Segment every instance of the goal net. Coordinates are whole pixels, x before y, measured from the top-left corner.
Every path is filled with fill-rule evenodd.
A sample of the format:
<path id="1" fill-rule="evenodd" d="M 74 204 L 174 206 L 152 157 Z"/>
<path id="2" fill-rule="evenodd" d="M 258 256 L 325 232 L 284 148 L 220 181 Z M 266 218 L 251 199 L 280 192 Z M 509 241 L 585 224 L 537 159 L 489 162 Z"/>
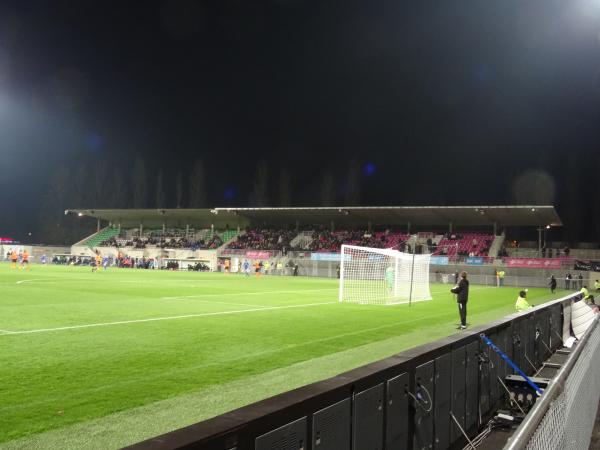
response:
<path id="1" fill-rule="evenodd" d="M 404 253 L 394 250 L 342 245 L 341 253 L 340 272 L 339 301 L 366 304 L 397 304 L 431 299 L 429 284 L 429 274 L 430 254 L 416 255 Z"/>

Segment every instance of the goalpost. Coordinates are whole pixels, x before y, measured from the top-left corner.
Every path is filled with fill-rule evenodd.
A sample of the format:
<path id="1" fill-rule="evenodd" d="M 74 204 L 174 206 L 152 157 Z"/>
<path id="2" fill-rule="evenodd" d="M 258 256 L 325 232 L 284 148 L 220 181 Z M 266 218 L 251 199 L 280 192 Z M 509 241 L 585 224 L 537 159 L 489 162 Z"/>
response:
<path id="1" fill-rule="evenodd" d="M 342 245 L 341 253 L 339 295 L 339 301 L 366 304 L 381 304 L 385 305 L 407 303 L 414 301 L 431 300 L 429 285 L 429 274 L 430 254 L 419 255 L 404 253 L 394 250 Z"/>

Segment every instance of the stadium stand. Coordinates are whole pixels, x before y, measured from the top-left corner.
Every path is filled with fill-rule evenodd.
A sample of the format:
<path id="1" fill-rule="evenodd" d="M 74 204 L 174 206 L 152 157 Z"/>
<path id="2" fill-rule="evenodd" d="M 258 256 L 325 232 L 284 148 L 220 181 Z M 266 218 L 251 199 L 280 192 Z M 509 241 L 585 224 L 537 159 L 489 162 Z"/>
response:
<path id="1" fill-rule="evenodd" d="M 379 248 L 388 248 L 399 249 L 402 243 L 407 241 L 409 237 L 408 235 L 389 231 L 368 233 L 370 232 L 363 230 L 361 231 L 315 231 L 313 234 L 313 239 L 308 248 L 302 248 L 299 250 L 308 250 L 318 252 L 339 252 L 342 244 Z"/>
<path id="2" fill-rule="evenodd" d="M 107 247 L 143 249 L 149 247 L 164 248 L 187 249 L 195 250 L 204 249 L 217 249 L 236 236 L 236 231 L 228 230 L 220 232 L 208 229 L 196 231 L 191 230 L 170 229 L 168 230 L 156 230 L 148 231 L 140 237 L 137 233 L 137 230 L 125 230 L 120 234 L 113 234 L 96 245 Z"/>
<path id="3" fill-rule="evenodd" d="M 289 249 L 291 240 L 295 238 L 298 232 L 279 229 L 262 229 L 258 230 L 247 230 L 245 234 L 239 236 L 238 239 L 232 242 L 228 246 L 228 248 L 233 249 L 273 250 L 282 250 Z"/>
<path id="4" fill-rule="evenodd" d="M 235 241 L 231 242 L 226 248 L 242 250 L 279 250 L 306 251 L 326 253 L 339 253 L 342 244 L 379 248 L 389 248 L 404 251 L 411 251 L 415 243 L 408 234 L 390 230 L 371 232 L 364 230 L 339 230 L 335 231 L 321 230 L 309 232 L 303 232 L 269 229 L 249 229 Z M 471 233 L 447 235 L 437 235 L 432 232 L 421 232 L 418 240 L 419 244 L 427 246 L 431 252 L 437 255 L 458 256 L 487 256 L 495 236 L 482 233 Z"/>
<path id="5" fill-rule="evenodd" d="M 91 248 L 100 245 L 105 241 L 109 240 L 115 236 L 119 235 L 119 230 L 115 228 L 111 227 L 106 227 L 98 232 L 87 238 L 87 239 L 80 243 L 80 245 L 84 245 Z"/>
<path id="6" fill-rule="evenodd" d="M 325 254 L 339 252 L 342 244 L 346 244 L 378 248 L 391 248 L 406 252 L 427 253 L 449 257 L 447 263 L 465 262 L 470 265 L 500 263 L 507 257 L 505 227 L 534 227 L 539 233 L 541 224 L 559 228 L 562 224 L 553 206 L 518 205 L 513 206 L 442 206 L 337 207 L 171 209 L 97 210 L 66 210 L 67 214 L 94 218 L 110 227 L 72 246 L 71 253 L 85 256 L 91 251 L 88 245 L 103 244 L 107 255 L 115 254 L 115 246 L 136 258 L 156 256 L 160 250 L 169 251 L 168 258 L 186 260 L 202 256 L 189 254 L 193 251 L 219 251 L 218 255 L 205 254 L 202 258 L 211 258 L 213 268 L 217 267 L 217 256 L 242 255 L 246 257 L 253 250 L 270 252 L 270 256 L 284 256 L 297 265 L 299 259 L 312 258 L 311 253 L 322 253 L 326 255 L 315 255 L 314 261 L 334 261 L 336 257 Z M 316 276 L 319 270 L 299 267 L 306 273 Z M 467 261 L 468 256 L 484 257 L 483 260 Z M 116 229 L 123 231 L 118 236 Z"/>
<path id="7" fill-rule="evenodd" d="M 458 256 L 487 256 L 491 245 L 495 236 L 481 233 L 469 233 L 457 234 L 448 234 L 440 240 L 437 246 L 437 250 L 433 253 L 437 255 Z"/>
<path id="8" fill-rule="evenodd" d="M 406 233 L 390 230 L 370 232 L 366 230 L 338 230 L 334 231 L 324 230 L 302 231 L 279 229 L 249 229 L 239 235 L 236 230 L 224 230 L 220 231 L 208 229 L 196 230 L 187 230 L 174 228 L 163 230 L 147 230 L 139 237 L 139 229 L 120 230 L 108 226 L 81 243 L 89 247 L 103 247 L 145 249 L 149 247 L 198 250 L 217 249 L 226 244 L 228 249 L 237 250 L 306 251 L 325 253 L 339 253 L 342 244 L 363 246 L 377 248 L 388 248 L 411 252 L 416 240 Z M 420 232 L 417 240 L 419 244 L 425 246 L 435 255 L 456 256 L 486 256 L 494 239 L 494 235 L 479 233 L 447 234 L 443 235 L 430 232 Z"/>

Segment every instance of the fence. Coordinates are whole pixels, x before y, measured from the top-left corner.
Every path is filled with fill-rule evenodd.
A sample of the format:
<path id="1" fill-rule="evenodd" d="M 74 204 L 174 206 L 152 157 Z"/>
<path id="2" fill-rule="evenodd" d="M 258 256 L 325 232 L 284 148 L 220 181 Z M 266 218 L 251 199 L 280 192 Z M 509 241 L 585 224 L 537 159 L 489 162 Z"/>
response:
<path id="1" fill-rule="evenodd" d="M 588 448 L 600 397 L 600 327 L 595 319 L 592 325 L 578 344 L 566 363 L 518 429 L 505 448 L 507 450 L 582 450 Z"/>
<path id="2" fill-rule="evenodd" d="M 306 450 L 439 449 L 458 448 L 466 443 L 459 426 L 473 436 L 490 419 L 504 396 L 500 380 L 512 372 L 511 367 L 481 341 L 479 333 L 484 333 L 495 343 L 527 374 L 533 374 L 562 342 L 563 320 L 563 304 L 572 302 L 573 296 L 568 296 L 525 312 L 400 353 L 388 358 L 320 382 L 279 395 L 214 418 L 131 446 L 132 450 L 152 450 L 193 448 L 203 450 L 243 450 L 302 449 Z"/>
<path id="3" fill-rule="evenodd" d="M 538 275 L 526 275 L 506 276 L 502 282 L 504 287 L 514 287 L 518 288 L 527 287 L 549 287 L 550 278 L 542 274 Z M 493 286 L 497 286 L 498 281 L 496 276 L 492 275 L 474 274 L 470 273 L 468 277 L 471 284 L 478 285 Z M 438 274 L 434 273 L 430 275 L 430 282 L 445 283 L 454 283 L 454 277 L 450 274 Z M 574 291 L 579 289 L 585 284 L 589 286 L 589 280 L 585 279 L 580 282 L 579 280 L 571 280 L 568 290 L 571 289 Z M 564 280 L 560 278 L 557 281 L 557 289 L 567 289 Z"/>

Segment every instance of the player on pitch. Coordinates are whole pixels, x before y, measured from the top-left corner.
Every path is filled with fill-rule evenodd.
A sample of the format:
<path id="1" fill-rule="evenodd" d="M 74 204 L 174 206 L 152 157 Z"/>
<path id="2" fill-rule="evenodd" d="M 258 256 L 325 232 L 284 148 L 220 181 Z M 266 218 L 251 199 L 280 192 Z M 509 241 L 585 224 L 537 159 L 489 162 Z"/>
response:
<path id="1" fill-rule="evenodd" d="M 16 250 L 14 248 L 10 254 L 11 263 L 11 267 L 14 269 L 16 269 L 17 268 L 18 254 Z"/>
<path id="2" fill-rule="evenodd" d="M 385 279 L 388 291 L 391 296 L 393 292 L 394 282 L 394 269 L 392 266 L 388 266 L 385 271 Z"/>
<path id="3" fill-rule="evenodd" d="M 92 265 L 92 272 L 94 272 L 98 271 L 102 263 L 102 257 L 98 251 L 96 251 L 95 259 L 95 263 L 96 264 Z"/>
<path id="4" fill-rule="evenodd" d="M 21 261 L 20 268 L 23 269 L 29 270 L 29 254 L 26 249 L 23 250 Z"/>

